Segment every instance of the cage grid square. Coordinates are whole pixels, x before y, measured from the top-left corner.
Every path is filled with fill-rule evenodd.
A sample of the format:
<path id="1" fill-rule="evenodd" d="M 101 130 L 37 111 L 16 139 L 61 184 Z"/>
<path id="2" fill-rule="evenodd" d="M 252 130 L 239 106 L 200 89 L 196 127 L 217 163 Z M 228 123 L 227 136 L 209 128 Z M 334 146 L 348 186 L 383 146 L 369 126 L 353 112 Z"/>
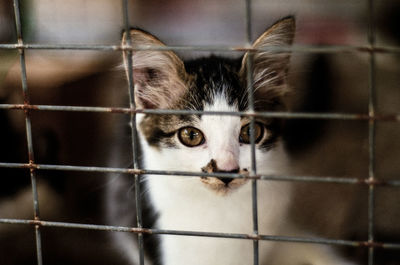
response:
<path id="1" fill-rule="evenodd" d="M 273 47 L 266 48 L 273 51 L 291 50 L 306 53 L 322 53 L 355 52 L 365 53 L 369 55 L 369 114 L 331 113 L 265 112 L 254 112 L 254 104 L 253 93 L 249 93 L 250 110 L 245 112 L 225 112 L 182 110 L 160 110 L 136 109 L 134 94 L 132 56 L 128 56 L 128 86 L 130 107 L 97 107 L 75 106 L 32 105 L 29 98 L 25 57 L 25 51 L 29 49 L 50 50 L 86 50 L 119 51 L 124 52 L 130 55 L 136 50 L 211 51 L 258 52 L 247 47 L 205 46 L 133 47 L 129 34 L 127 40 L 127 45 L 63 45 L 35 44 L 25 43 L 22 34 L 19 0 L 13 0 L 16 30 L 18 43 L 8 44 L 0 44 L 0 49 L 18 50 L 19 54 L 21 71 L 21 78 L 24 100 L 24 104 L 0 104 L 0 110 L 24 111 L 25 118 L 26 137 L 29 161 L 25 163 L 7 163 L 0 161 L 0 168 L 22 168 L 30 170 L 34 217 L 30 220 L 0 218 L 0 224 L 28 225 L 33 226 L 35 232 L 37 264 L 46 264 L 42 257 L 41 238 L 41 227 L 61 227 L 71 229 L 78 229 L 99 230 L 113 232 L 134 233 L 138 235 L 138 241 L 140 257 L 139 264 L 144 265 L 144 255 L 143 234 L 150 234 L 227 238 L 253 241 L 253 264 L 259 264 L 259 249 L 258 245 L 260 240 L 271 241 L 334 245 L 369 248 L 368 265 L 374 265 L 374 249 L 379 248 L 400 249 L 400 244 L 381 242 L 375 241 L 374 232 L 374 213 L 375 187 L 382 185 L 400 188 L 400 180 L 379 180 L 375 173 L 375 141 L 376 121 L 400 122 L 400 114 L 376 114 L 376 102 L 375 57 L 377 53 L 400 54 L 400 47 L 376 46 L 374 27 L 374 0 L 368 0 L 368 46 L 336 46 L 332 45 L 323 47 L 309 46 Z M 364 179 L 350 178 L 303 176 L 287 176 L 261 175 L 257 173 L 254 131 L 255 117 L 263 117 L 287 119 L 314 119 L 347 120 L 354 121 L 359 120 L 368 121 L 369 167 L 369 177 Z M 154 114 L 179 114 L 186 115 L 193 114 L 246 116 L 250 118 L 251 160 L 251 171 L 249 175 L 221 173 L 204 173 L 180 171 L 165 171 L 146 169 L 140 169 L 138 161 L 138 151 L 136 117 L 137 113 Z M 226 233 L 167 230 L 143 227 L 139 182 L 143 174 L 159 175 L 190 176 L 209 176 L 251 179 L 252 184 L 253 234 Z M 341 240 L 324 238 L 277 236 L 259 234 L 258 227 L 257 196 L 257 181 L 281 181 L 335 183 L 350 185 L 368 185 L 368 241 L 361 241 Z M 31 112 L 44 112 L 47 111 L 82 112 L 116 113 L 130 116 L 133 159 L 133 168 L 122 168 L 64 165 L 40 164 L 36 163 L 34 154 L 31 124 Z M 41 170 L 92 172 L 129 174 L 134 178 L 135 186 L 136 211 L 137 227 L 128 227 L 48 221 L 41 219 L 39 207 L 36 172 Z M 246 0 L 246 34 L 248 43 L 252 41 L 251 8 L 251 0 Z M 130 29 L 128 0 L 122 0 L 122 14 L 124 29 L 127 33 Z M 250 55 L 247 61 L 247 75 L 248 85 L 253 91 L 252 68 L 252 60 Z"/>

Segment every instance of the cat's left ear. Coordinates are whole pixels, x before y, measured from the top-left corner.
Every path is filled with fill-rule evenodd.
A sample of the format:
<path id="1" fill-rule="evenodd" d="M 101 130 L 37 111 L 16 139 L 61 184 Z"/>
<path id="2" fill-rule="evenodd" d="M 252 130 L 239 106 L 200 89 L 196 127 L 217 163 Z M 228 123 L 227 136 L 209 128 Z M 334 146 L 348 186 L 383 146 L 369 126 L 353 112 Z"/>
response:
<path id="1" fill-rule="evenodd" d="M 288 89 L 287 82 L 287 75 L 291 52 L 287 50 L 278 50 L 268 49 L 268 47 L 289 47 L 293 42 L 295 31 L 295 21 L 294 17 L 287 17 L 277 22 L 267 30 L 253 43 L 252 48 L 258 51 L 251 53 L 253 65 L 252 69 L 253 75 L 253 85 L 255 98 L 258 102 L 267 101 L 275 102 L 280 100 L 286 93 Z M 247 61 L 250 54 L 248 51 L 243 58 L 240 73 L 242 80 L 247 80 Z"/>
<path id="2" fill-rule="evenodd" d="M 154 109 L 158 108 L 162 109 L 173 108 L 175 104 L 187 90 L 185 81 L 188 77 L 182 60 L 172 51 L 159 49 L 166 46 L 154 36 L 141 30 L 135 29 L 130 31 L 130 37 L 133 48 L 139 48 L 129 53 L 124 51 L 124 67 L 128 76 L 132 70 L 133 82 L 135 89 L 135 100 L 137 107 L 145 109 Z M 122 45 L 127 45 L 127 35 L 125 32 L 122 39 Z M 132 60 L 132 67 L 128 67 L 128 56 L 130 53 Z M 151 49 L 138 49 L 140 48 L 149 48 Z M 150 48 L 155 47 L 155 49 Z"/>

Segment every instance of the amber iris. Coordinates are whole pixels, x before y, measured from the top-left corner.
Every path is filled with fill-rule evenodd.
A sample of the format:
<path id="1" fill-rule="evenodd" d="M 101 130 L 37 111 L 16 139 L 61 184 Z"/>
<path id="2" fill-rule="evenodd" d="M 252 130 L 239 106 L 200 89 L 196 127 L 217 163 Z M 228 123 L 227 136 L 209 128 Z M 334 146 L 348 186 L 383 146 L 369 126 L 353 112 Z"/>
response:
<path id="1" fill-rule="evenodd" d="M 193 127 L 183 127 L 185 128 L 181 128 L 178 132 L 178 137 L 182 144 L 183 144 L 189 147 L 194 147 L 200 145 L 204 143 L 204 137 L 203 133 L 199 130 Z"/>
<path id="2" fill-rule="evenodd" d="M 242 126 L 240 133 L 239 140 L 241 143 L 248 144 L 250 143 L 250 123 L 246 124 L 247 125 Z M 255 142 L 256 144 L 260 142 L 263 137 L 264 131 L 264 127 L 261 123 L 257 122 L 255 122 L 254 125 L 254 136 Z"/>

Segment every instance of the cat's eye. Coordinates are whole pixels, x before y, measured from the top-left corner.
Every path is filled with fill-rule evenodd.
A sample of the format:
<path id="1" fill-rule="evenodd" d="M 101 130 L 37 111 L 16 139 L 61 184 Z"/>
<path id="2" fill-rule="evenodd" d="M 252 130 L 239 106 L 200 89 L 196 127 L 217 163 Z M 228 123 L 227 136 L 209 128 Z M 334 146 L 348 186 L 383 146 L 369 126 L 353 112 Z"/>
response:
<path id="1" fill-rule="evenodd" d="M 239 137 L 239 141 L 242 143 L 249 144 L 250 142 L 250 123 L 247 124 L 243 126 L 242 126 Z M 256 144 L 260 142 L 263 137 L 264 133 L 264 127 L 261 123 L 257 122 L 255 122 L 254 125 L 254 136 L 255 142 Z"/>
<path id="2" fill-rule="evenodd" d="M 203 144 L 205 139 L 203 133 L 199 130 L 193 127 L 183 127 L 185 128 L 181 128 L 178 132 L 178 137 L 182 144 L 183 144 L 189 147 L 194 147 Z"/>

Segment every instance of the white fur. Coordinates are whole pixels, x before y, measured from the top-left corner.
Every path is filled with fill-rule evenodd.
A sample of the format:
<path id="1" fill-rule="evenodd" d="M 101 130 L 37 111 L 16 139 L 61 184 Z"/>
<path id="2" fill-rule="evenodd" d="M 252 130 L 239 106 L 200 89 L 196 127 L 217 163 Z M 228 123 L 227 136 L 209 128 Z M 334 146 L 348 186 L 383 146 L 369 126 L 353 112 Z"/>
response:
<path id="1" fill-rule="evenodd" d="M 225 195 L 221 195 L 210 189 L 196 177 L 152 176 L 148 176 L 150 197 L 155 208 L 159 215 L 156 227 L 163 229 L 252 234 L 252 207 L 251 186 L 250 182 Z M 160 150 L 150 147 L 144 143 L 145 167 L 149 169 L 174 170 L 192 171 L 197 172 L 212 159 L 216 159 L 218 163 L 227 164 L 237 162 L 241 169 L 250 167 L 250 148 L 248 144 L 240 146 L 238 141 L 241 125 L 239 116 L 211 116 L 203 115 L 197 126 L 204 134 L 206 138 L 206 143 L 200 147 L 190 148 L 182 146 L 178 149 L 164 149 Z M 161 241 L 163 253 L 163 265 L 200 264 L 214 265 L 227 264 L 251 264 L 253 254 L 252 241 L 246 240 L 206 238 L 181 236 L 162 236 Z M 281 222 L 285 217 L 290 196 L 290 184 L 283 182 L 274 182 L 260 181 L 258 185 L 259 221 L 260 232 L 264 234 L 276 234 L 279 229 Z M 256 151 L 258 172 L 266 174 L 282 172 L 286 159 L 280 143 L 275 150 L 265 153 L 260 151 Z M 217 97 L 213 106 L 206 106 L 205 110 L 216 111 L 232 111 L 237 109 L 228 106 L 222 97 Z M 261 264 L 265 263 L 273 244 L 263 244 L 260 250 Z M 280 161 L 279 164 L 270 161 Z"/>

